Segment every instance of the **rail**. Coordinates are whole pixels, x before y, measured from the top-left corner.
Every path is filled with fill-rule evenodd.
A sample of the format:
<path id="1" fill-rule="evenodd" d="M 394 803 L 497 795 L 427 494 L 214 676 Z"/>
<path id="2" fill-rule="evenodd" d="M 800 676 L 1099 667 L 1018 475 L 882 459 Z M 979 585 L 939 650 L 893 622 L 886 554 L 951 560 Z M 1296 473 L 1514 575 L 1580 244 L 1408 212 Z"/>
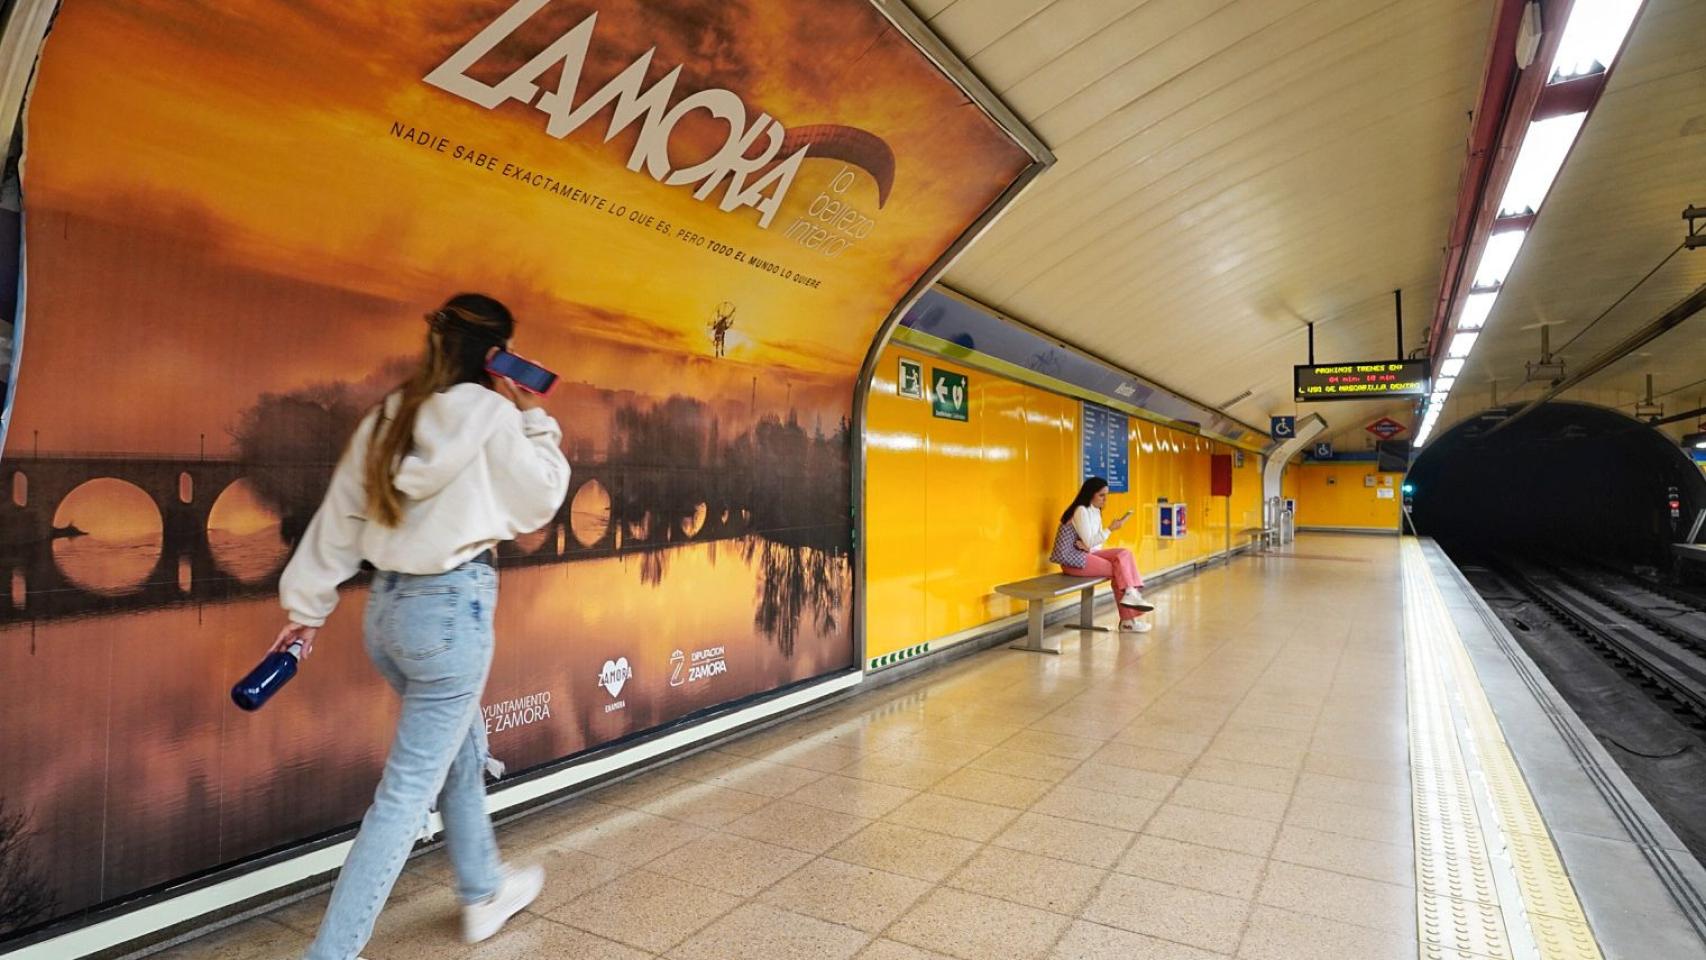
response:
<path id="1" fill-rule="evenodd" d="M 1637 597 L 1609 598 L 1603 585 L 1588 585 L 1581 574 L 1554 568 L 1502 562 L 1494 567 L 1510 584 L 1533 599 L 1590 644 L 1625 669 L 1643 678 L 1695 718 L 1695 725 L 1706 723 L 1706 636 L 1696 632 L 1694 623 L 1674 623 L 1654 613 L 1652 603 L 1642 604 Z M 1688 615 L 1706 619 L 1701 611 L 1684 611 Z"/>

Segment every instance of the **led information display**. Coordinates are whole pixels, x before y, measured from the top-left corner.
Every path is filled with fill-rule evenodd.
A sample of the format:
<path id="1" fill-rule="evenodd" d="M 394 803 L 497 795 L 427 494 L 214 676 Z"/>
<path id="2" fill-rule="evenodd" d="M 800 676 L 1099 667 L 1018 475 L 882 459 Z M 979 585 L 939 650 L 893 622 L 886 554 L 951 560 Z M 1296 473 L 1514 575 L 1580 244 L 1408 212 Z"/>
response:
<path id="1" fill-rule="evenodd" d="M 1294 398 L 1299 402 L 1356 399 L 1379 399 L 1395 397 L 1422 397 L 1427 394 L 1428 360 L 1410 360 L 1406 361 L 1384 361 L 1294 366 Z"/>

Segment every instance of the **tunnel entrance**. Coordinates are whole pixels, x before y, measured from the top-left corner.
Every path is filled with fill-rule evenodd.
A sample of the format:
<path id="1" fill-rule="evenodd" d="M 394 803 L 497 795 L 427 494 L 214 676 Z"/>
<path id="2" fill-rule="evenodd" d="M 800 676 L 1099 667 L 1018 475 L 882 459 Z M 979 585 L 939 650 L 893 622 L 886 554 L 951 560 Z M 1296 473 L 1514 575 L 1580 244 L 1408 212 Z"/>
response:
<path id="1" fill-rule="evenodd" d="M 1487 434 L 1517 408 L 1494 408 L 1451 429 L 1423 452 L 1412 468 L 1413 518 L 1418 533 L 1436 538 L 1449 551 L 1581 557 L 1616 566 L 1669 568 L 1669 544 L 1682 540 L 1695 513 L 1706 506 L 1706 479 L 1676 444 L 1659 431 L 1616 410 L 1580 403 L 1548 402 L 1501 432 Z M 1680 518 L 1672 519 L 1668 497 L 1673 487 L 1680 498 Z"/>

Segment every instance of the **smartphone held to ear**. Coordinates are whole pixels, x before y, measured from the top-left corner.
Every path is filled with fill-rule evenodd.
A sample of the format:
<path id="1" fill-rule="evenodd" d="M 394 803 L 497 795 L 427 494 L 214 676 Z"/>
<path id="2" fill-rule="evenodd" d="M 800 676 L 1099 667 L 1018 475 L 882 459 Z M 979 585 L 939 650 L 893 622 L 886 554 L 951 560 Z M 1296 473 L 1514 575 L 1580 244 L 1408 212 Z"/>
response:
<path id="1" fill-rule="evenodd" d="M 499 350 L 489 360 L 486 368 L 488 372 L 511 381 L 519 388 L 540 396 L 548 394 L 557 383 L 558 376 L 544 367 L 504 350 Z"/>

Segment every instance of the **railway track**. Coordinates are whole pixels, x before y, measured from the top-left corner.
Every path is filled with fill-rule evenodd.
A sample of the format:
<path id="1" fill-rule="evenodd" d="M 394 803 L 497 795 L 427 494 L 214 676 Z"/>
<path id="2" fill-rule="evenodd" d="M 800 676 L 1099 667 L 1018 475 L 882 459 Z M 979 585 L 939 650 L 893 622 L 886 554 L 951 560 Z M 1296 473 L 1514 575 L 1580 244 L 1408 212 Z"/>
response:
<path id="1" fill-rule="evenodd" d="M 1706 607 L 1697 598 L 1670 587 L 1641 580 L 1633 576 L 1599 567 L 1549 566 L 1552 573 L 1598 601 L 1706 657 Z"/>
<path id="2" fill-rule="evenodd" d="M 1694 854 L 1706 862 L 1706 725 L 1700 711 L 1703 659 L 1691 633 L 1704 604 L 1641 587 L 1652 586 L 1584 558 L 1544 563 L 1511 555 L 1502 557 L 1462 550 L 1464 574 L 1623 771 Z"/>
<path id="3" fill-rule="evenodd" d="M 1532 561 L 1502 558 L 1490 564 L 1503 580 L 1538 604 L 1558 622 L 1625 673 L 1639 680 L 1659 701 L 1696 729 L 1706 729 L 1706 612 L 1636 581 L 1589 568 L 1553 566 Z"/>

